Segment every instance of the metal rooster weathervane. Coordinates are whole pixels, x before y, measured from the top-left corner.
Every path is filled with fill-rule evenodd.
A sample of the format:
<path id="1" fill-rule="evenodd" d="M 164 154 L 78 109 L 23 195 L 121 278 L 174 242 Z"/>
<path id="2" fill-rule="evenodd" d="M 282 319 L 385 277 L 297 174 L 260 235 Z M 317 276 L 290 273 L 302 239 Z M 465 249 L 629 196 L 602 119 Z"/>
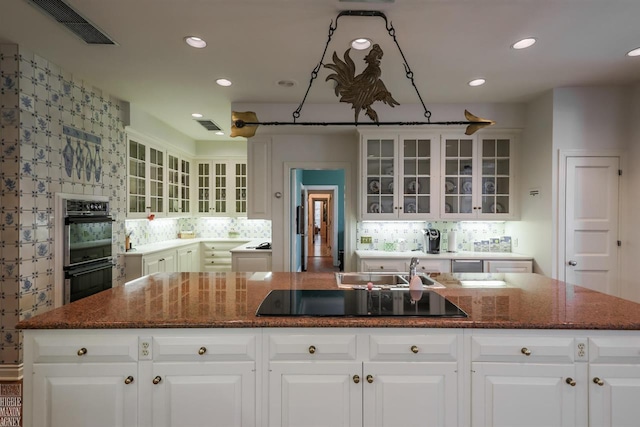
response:
<path id="1" fill-rule="evenodd" d="M 311 126 L 333 126 L 386 125 L 403 126 L 426 125 L 468 125 L 464 134 L 471 135 L 480 129 L 495 124 L 492 120 L 480 118 L 465 110 L 464 114 L 467 121 L 454 121 L 434 122 L 430 121 L 431 113 L 426 107 L 414 81 L 413 74 L 397 41 L 395 34 L 395 30 L 381 11 L 342 11 L 330 25 L 328 38 L 320 61 L 312 71 L 308 87 L 302 101 L 296 110 L 292 114 L 294 122 L 259 122 L 255 112 L 232 112 L 232 122 L 231 137 L 239 136 L 248 138 L 254 136 L 258 125 L 269 126 L 288 125 Z M 325 68 L 335 71 L 327 77 L 325 81 L 334 80 L 336 96 L 340 96 L 340 102 L 350 103 L 355 111 L 355 122 L 297 122 L 314 80 L 317 78 L 333 34 L 337 27 L 338 19 L 342 16 L 352 16 L 379 17 L 384 19 L 388 33 L 393 39 L 399 51 L 404 62 L 406 76 L 410 81 L 423 107 L 426 121 L 416 122 L 379 122 L 377 113 L 371 106 L 374 102 L 379 101 L 393 107 L 400 104 L 394 99 L 380 78 L 381 74 L 380 62 L 383 55 L 383 51 L 378 44 L 374 44 L 364 59 L 367 65 L 361 74 L 355 75 L 355 65 L 349 54 L 350 48 L 345 53 L 343 62 L 334 51 L 333 58 L 334 63 L 324 64 Z M 358 123 L 358 116 L 363 109 L 372 122 Z"/>

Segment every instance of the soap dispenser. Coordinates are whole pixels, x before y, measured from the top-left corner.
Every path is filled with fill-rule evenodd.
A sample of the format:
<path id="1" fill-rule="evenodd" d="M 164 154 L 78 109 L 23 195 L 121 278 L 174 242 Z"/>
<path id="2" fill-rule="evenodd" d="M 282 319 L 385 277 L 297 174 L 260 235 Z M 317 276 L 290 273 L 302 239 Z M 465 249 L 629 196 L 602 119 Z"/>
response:
<path id="1" fill-rule="evenodd" d="M 416 267 L 419 262 L 418 258 L 412 258 L 410 264 L 410 278 L 409 287 L 410 295 L 412 303 L 414 303 L 422 298 L 423 292 L 423 284 L 421 279 L 416 273 Z"/>

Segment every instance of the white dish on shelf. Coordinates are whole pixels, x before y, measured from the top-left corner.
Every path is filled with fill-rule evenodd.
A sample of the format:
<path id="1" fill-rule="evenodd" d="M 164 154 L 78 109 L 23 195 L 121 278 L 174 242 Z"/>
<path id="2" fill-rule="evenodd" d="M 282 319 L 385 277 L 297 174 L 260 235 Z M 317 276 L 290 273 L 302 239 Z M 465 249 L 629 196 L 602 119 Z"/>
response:
<path id="1" fill-rule="evenodd" d="M 380 205 L 377 203 L 371 203 L 369 206 L 369 213 L 380 213 Z"/>
<path id="2" fill-rule="evenodd" d="M 452 207 L 449 203 L 445 203 L 445 213 L 451 213 L 452 211 Z"/>
<path id="3" fill-rule="evenodd" d="M 463 183 L 462 187 L 463 193 L 468 194 L 472 193 L 472 183 L 469 181 L 467 181 Z"/>
<path id="4" fill-rule="evenodd" d="M 388 193 L 393 193 L 394 191 L 394 184 L 392 180 L 388 185 L 387 187 L 388 191 Z"/>
<path id="5" fill-rule="evenodd" d="M 370 193 L 379 193 L 380 191 L 380 185 L 379 181 L 375 180 L 373 180 L 369 182 L 369 187 Z"/>
<path id="6" fill-rule="evenodd" d="M 484 188 L 484 193 L 487 194 L 494 194 L 495 192 L 495 186 L 494 182 L 490 181 L 486 181 L 483 186 Z"/>
<path id="7" fill-rule="evenodd" d="M 504 213 L 504 207 L 499 203 L 495 203 L 490 206 L 490 211 L 493 213 Z"/>
<path id="8" fill-rule="evenodd" d="M 416 205 L 413 203 L 406 203 L 405 206 L 405 213 L 417 213 Z"/>
<path id="9" fill-rule="evenodd" d="M 408 193 L 418 193 L 420 186 L 418 182 L 416 181 L 410 181 L 408 185 Z"/>
<path id="10" fill-rule="evenodd" d="M 454 193 L 456 189 L 456 185 L 450 180 L 446 180 L 445 183 L 445 192 L 449 194 Z"/>

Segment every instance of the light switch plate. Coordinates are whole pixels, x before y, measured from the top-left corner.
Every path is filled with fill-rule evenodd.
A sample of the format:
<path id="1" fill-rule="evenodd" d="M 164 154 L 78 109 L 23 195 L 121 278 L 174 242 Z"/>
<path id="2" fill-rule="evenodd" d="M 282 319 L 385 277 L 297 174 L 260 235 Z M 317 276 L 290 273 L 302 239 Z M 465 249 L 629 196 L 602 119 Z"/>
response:
<path id="1" fill-rule="evenodd" d="M 362 243 L 360 244 L 371 244 L 372 242 L 372 237 L 370 236 L 361 236 L 360 242 Z"/>

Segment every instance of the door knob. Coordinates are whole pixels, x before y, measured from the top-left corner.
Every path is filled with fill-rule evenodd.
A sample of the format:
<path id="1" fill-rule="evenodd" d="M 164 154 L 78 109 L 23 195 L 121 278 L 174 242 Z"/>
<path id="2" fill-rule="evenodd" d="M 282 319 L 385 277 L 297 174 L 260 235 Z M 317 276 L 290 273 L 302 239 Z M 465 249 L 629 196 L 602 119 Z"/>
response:
<path id="1" fill-rule="evenodd" d="M 366 378 L 367 382 L 369 383 L 373 383 L 374 379 L 375 378 L 371 375 L 367 375 Z"/>
<path id="2" fill-rule="evenodd" d="M 360 378 L 359 375 L 354 375 L 353 378 L 353 382 L 357 384 L 360 382 Z"/>
<path id="3" fill-rule="evenodd" d="M 598 377 L 594 377 L 593 380 L 594 383 L 600 386 L 602 386 L 604 385 L 604 381 Z"/>
<path id="4" fill-rule="evenodd" d="M 153 384 L 159 384 L 162 380 L 163 379 L 159 376 L 157 376 L 152 380 Z"/>
<path id="5" fill-rule="evenodd" d="M 576 381 L 571 378 L 572 377 L 568 377 L 565 382 L 571 386 L 574 387 L 576 386 Z"/>
<path id="6" fill-rule="evenodd" d="M 124 381 L 124 383 L 128 385 L 129 384 L 130 384 L 134 382 L 134 377 L 132 376 L 128 376 Z"/>
<path id="7" fill-rule="evenodd" d="M 577 262 L 573 260 L 570 260 L 568 263 L 568 265 L 572 266 L 576 266 L 577 264 Z"/>

